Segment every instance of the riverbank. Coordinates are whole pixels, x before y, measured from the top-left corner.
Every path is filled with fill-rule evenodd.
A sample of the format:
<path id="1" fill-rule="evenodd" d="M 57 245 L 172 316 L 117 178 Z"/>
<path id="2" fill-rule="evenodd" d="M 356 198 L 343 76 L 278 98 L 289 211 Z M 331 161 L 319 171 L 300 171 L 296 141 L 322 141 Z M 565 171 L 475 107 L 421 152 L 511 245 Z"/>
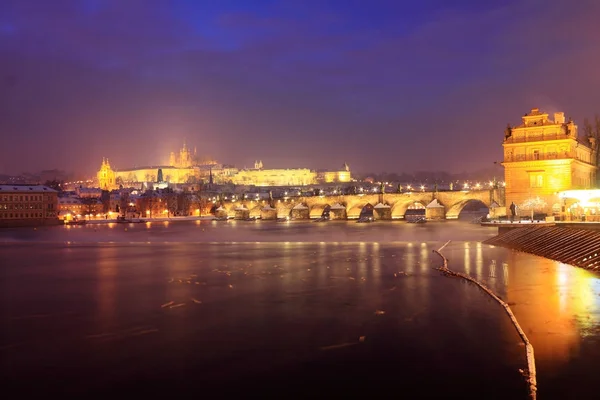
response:
<path id="1" fill-rule="evenodd" d="M 600 223 L 580 223 L 568 223 L 568 225 L 532 226 L 504 230 L 500 229 L 498 235 L 483 242 L 485 244 L 504 247 L 528 253 L 587 269 L 600 270 Z M 583 224 L 592 224 L 587 226 Z"/>
<path id="2" fill-rule="evenodd" d="M 86 220 L 86 224 L 92 224 L 94 225 L 98 224 L 121 223 L 159 222 L 167 221 L 169 222 L 188 221 L 199 221 L 214 220 L 215 218 L 212 214 L 207 216 L 177 216 L 171 217 L 141 218 L 137 218 L 133 220 L 136 222 L 127 222 L 119 221 L 116 219 L 100 219 Z"/>

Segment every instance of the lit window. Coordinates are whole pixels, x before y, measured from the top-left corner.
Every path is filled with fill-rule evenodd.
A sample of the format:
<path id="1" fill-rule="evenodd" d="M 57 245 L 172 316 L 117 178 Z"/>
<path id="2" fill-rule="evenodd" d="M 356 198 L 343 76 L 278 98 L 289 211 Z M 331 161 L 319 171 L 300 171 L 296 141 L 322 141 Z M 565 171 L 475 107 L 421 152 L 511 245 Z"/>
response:
<path id="1" fill-rule="evenodd" d="M 530 187 L 533 188 L 539 188 L 543 187 L 543 175 L 539 174 L 530 174 Z"/>

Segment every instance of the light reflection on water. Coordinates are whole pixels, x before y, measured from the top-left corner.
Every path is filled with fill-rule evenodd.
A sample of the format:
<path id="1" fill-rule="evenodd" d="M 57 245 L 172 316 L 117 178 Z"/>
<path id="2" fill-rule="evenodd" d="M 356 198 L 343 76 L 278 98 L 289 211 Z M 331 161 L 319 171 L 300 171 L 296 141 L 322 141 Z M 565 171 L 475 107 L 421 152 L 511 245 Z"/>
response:
<path id="1" fill-rule="evenodd" d="M 396 325 L 415 329 L 420 338 L 410 336 L 415 345 L 433 346 L 425 333 L 448 328 L 438 324 L 453 321 L 471 341 L 485 340 L 483 346 L 497 346 L 505 361 L 522 367 L 518 337 L 502 311 L 471 285 L 440 276 L 434 269 L 442 261 L 431 251 L 454 237 L 466 239 L 452 242 L 443 252 L 450 260 L 449 268 L 472 275 L 508 302 L 534 346 L 539 370 L 540 393 L 557 395 L 595 384 L 595 377 L 580 372 L 594 366 L 599 355 L 591 344 L 600 340 L 600 279 L 593 273 L 544 259 L 479 243 L 494 234 L 488 229 L 466 225 L 438 224 L 425 229 L 411 224 L 364 225 L 355 230 L 356 224 L 321 224 L 316 231 L 313 224 L 195 224 L 154 224 L 91 226 L 29 231 L 0 231 L 0 242 L 24 243 L 24 248 L 1 248 L 12 268 L 6 269 L 3 291 L 13 307 L 11 313 L 38 314 L 54 311 L 44 301 L 61 292 L 63 309 L 91 302 L 95 305 L 93 322 L 73 319 L 75 336 L 61 339 L 50 330 L 45 333 L 54 340 L 71 340 L 77 345 L 77 323 L 88 333 L 105 333 L 134 319 L 144 326 L 154 324 L 161 305 L 170 301 L 186 304 L 168 315 L 169 327 L 163 335 L 183 350 L 190 331 L 212 344 L 212 329 L 225 329 L 224 337 L 240 331 L 277 342 L 281 346 L 302 349 L 308 358 L 310 348 L 354 340 L 377 310 L 386 309 L 386 318 L 397 318 Z M 53 267 L 69 273 L 69 279 L 77 279 L 77 287 L 45 268 Z M 7 340 L 24 334 L 16 324 L 7 329 Z M 273 333 L 255 331 L 258 326 L 273 326 Z M 477 338 L 484 324 L 490 329 L 484 338 Z M 373 328 L 368 337 L 376 337 L 382 333 Z M 228 349 L 213 343 L 216 352 Z M 185 279 L 194 274 L 198 276 L 189 284 Z M 24 337 L 34 339 L 36 332 L 28 332 Z M 58 245 L 43 245 L 47 242 L 63 242 Z M 190 299 L 202 300 L 201 306 Z M 294 332 L 289 338 L 287 328 Z M 64 251 L 67 240 L 69 252 Z M 22 265 L 30 257 L 30 264 Z"/>
<path id="2" fill-rule="evenodd" d="M 449 268 L 468 273 L 484 283 L 508 303 L 535 349 L 535 356 L 538 367 L 538 378 L 540 390 L 553 398 L 559 398 L 575 394 L 576 390 L 581 390 L 581 395 L 586 392 L 586 385 L 596 386 L 595 382 L 580 371 L 591 367 L 592 360 L 599 356 L 597 348 L 597 343 L 600 339 L 600 277 L 594 273 L 558 262 L 518 252 L 482 245 L 474 250 L 466 243 L 454 243 L 447 247 L 445 251 L 447 257 L 451 259 Z M 488 265 L 487 269 L 477 266 L 474 274 L 469 267 L 471 258 L 475 260 L 476 265 Z M 508 341 L 513 334 L 514 330 L 509 326 L 505 332 Z M 580 346 L 590 340 L 585 352 Z M 586 384 L 579 384 L 578 379 L 582 380 Z M 575 372 L 565 372 L 572 368 Z"/>

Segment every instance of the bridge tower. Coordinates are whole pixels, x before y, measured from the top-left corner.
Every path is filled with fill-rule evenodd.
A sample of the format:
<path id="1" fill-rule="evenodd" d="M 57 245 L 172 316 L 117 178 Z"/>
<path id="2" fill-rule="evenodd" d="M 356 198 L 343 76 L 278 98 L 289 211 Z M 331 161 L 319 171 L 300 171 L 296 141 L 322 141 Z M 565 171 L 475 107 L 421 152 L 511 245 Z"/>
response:
<path id="1" fill-rule="evenodd" d="M 560 191 L 572 189 L 588 189 L 595 185 L 597 168 L 595 157 L 597 143 L 591 138 L 578 138 L 577 127 L 570 118 L 566 123 L 563 111 L 554 113 L 554 120 L 550 119 L 548 114 L 535 108 L 522 117 L 522 123 L 516 127 L 507 126 L 503 143 L 505 176 L 506 187 L 505 191 L 507 208 L 513 201 L 517 207 L 535 208 L 536 212 L 543 212 L 549 215 L 560 213 L 562 205 L 558 195 Z"/>

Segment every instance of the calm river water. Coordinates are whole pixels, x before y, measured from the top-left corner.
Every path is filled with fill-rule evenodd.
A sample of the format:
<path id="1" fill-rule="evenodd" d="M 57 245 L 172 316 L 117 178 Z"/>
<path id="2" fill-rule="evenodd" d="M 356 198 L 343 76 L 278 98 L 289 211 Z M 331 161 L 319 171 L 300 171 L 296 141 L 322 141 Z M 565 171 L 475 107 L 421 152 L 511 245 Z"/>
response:
<path id="1" fill-rule="evenodd" d="M 309 223 L 187 221 L 144 224 L 97 225 L 0 230 L 0 375 L 4 388 L 23 394 L 86 396 L 176 394 L 184 393 L 222 397 L 237 395 L 270 397 L 351 396 L 425 398 L 526 398 L 526 386 L 518 370 L 526 365 L 524 347 L 503 309 L 477 287 L 435 271 L 442 260 L 431 251 L 452 240 L 444 251 L 451 269 L 468 273 L 485 283 L 510 305 L 535 348 L 540 399 L 594 398 L 600 391 L 596 368 L 600 355 L 600 276 L 549 260 L 479 243 L 495 234 L 495 229 L 459 222 L 408 224 L 400 222 L 361 224 L 350 222 Z"/>

